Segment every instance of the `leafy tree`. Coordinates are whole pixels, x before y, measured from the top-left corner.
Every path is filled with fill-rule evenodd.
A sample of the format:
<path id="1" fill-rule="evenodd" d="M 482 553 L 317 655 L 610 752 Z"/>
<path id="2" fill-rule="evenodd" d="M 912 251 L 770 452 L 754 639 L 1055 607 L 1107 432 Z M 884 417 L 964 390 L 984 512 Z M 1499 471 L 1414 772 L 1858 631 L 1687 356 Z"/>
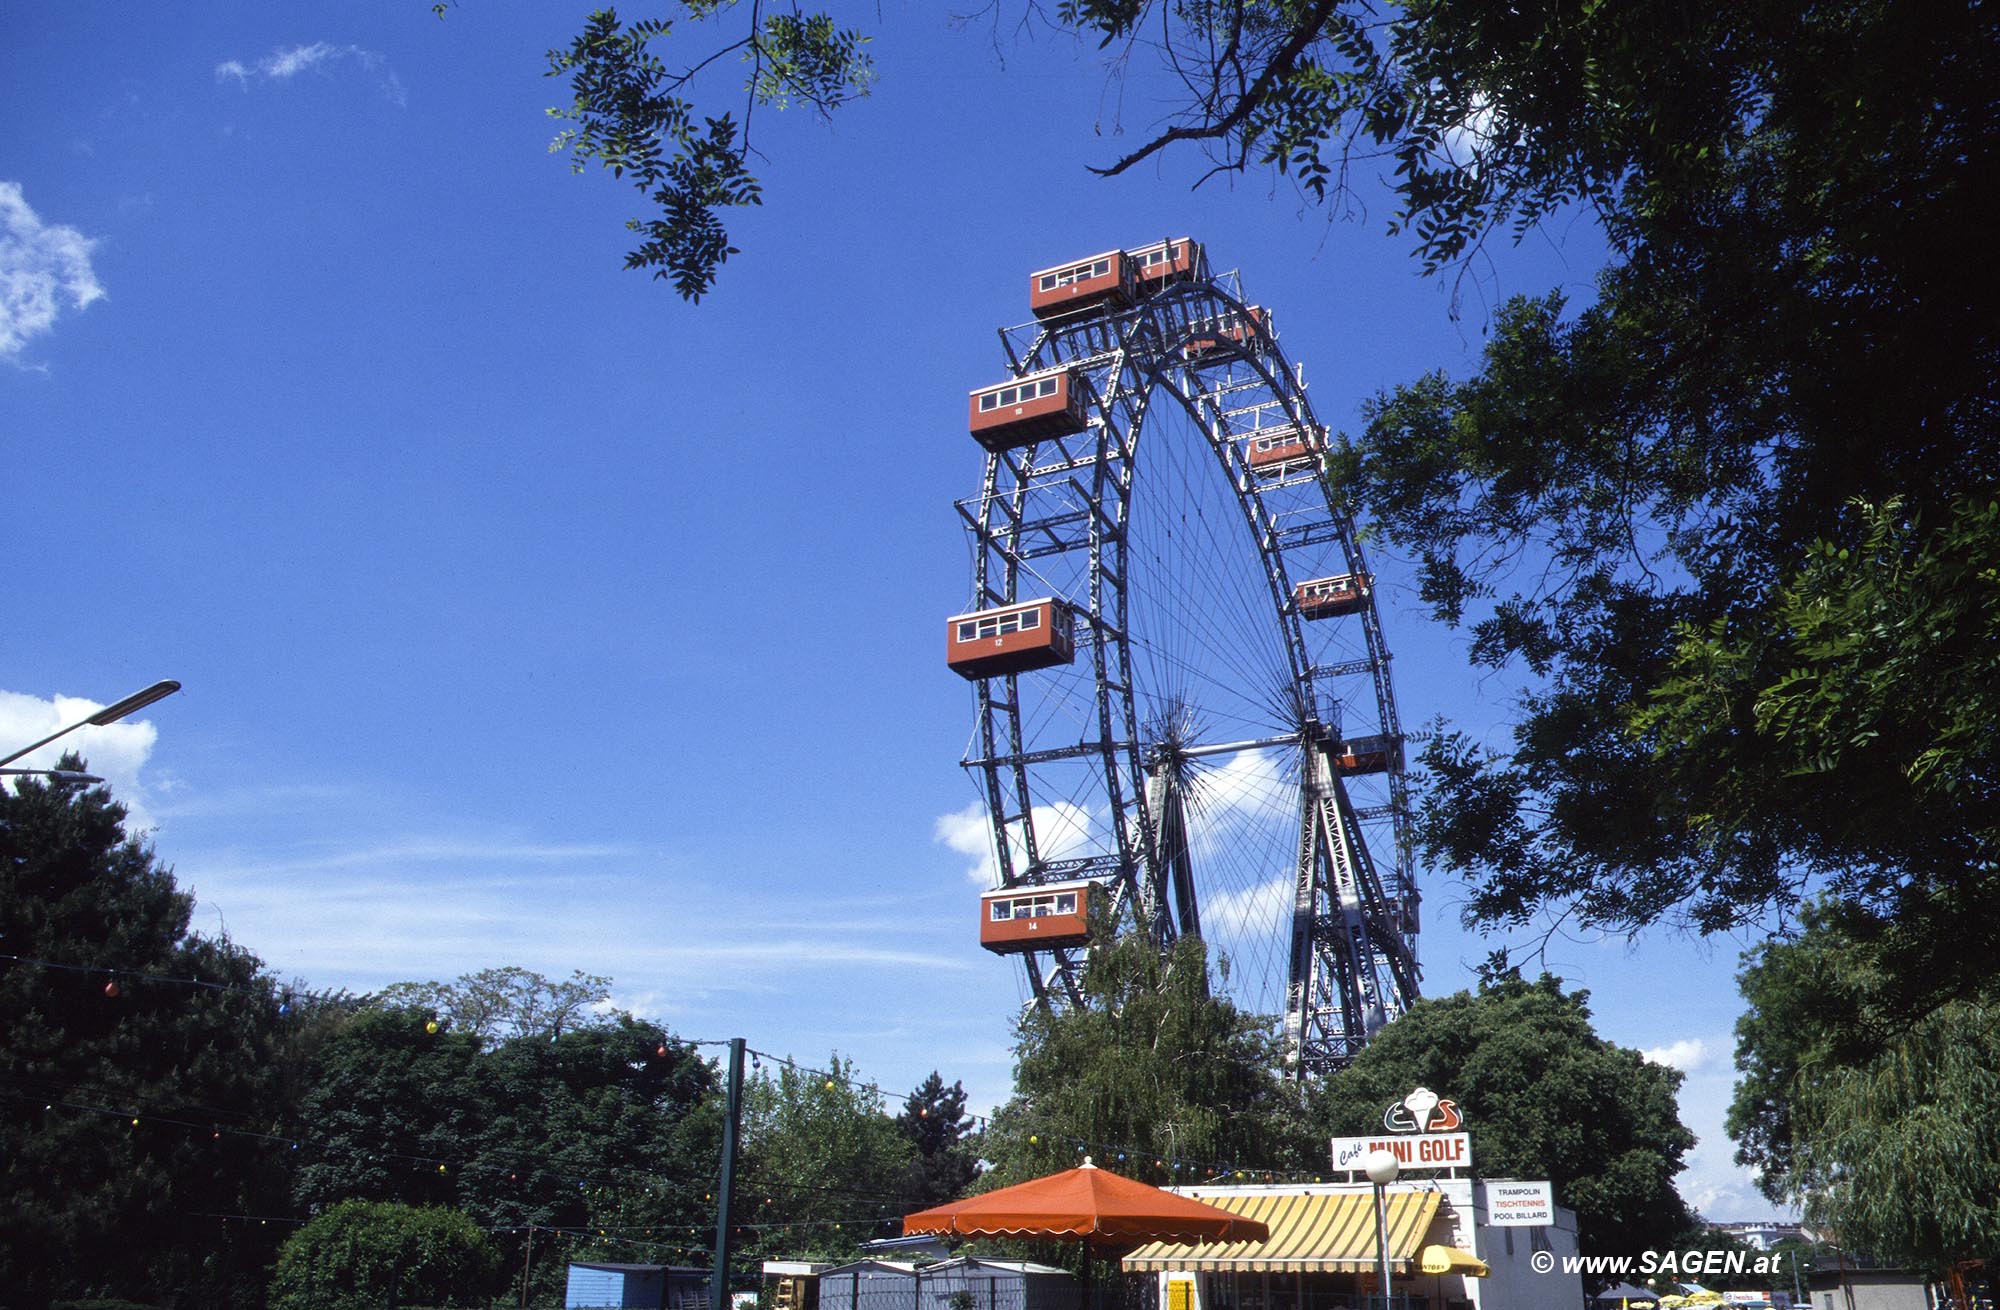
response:
<path id="1" fill-rule="evenodd" d="M 418 1208 L 395 1203 L 354 1201 L 334 1206 L 296 1231 L 281 1249 L 270 1287 L 270 1310 L 376 1310 L 380 1307 L 482 1306 L 488 1303 L 499 1269 L 498 1253 L 477 1225 L 464 1215 L 442 1207 Z"/>
<path id="2" fill-rule="evenodd" d="M 1639 723 L 1732 773 L 1727 786 L 1710 788 L 1706 829 L 1736 837 L 1768 823 L 1772 809 L 1791 820 L 1819 864 L 1838 866 L 1828 884 L 1850 907 L 1849 923 L 1864 928 L 1891 990 L 1879 999 L 1906 1016 L 1992 988 L 2000 925 L 1988 912 L 2000 842 L 2000 751 L 1990 731 L 2000 696 L 2000 504 L 1962 499 L 1935 511 L 1928 523 L 1895 496 L 1882 506 L 1854 505 L 1841 538 L 1853 545 L 1814 542 L 1797 572 L 1776 590 L 1765 629 L 1687 633 L 1677 647 L 1671 676 Z M 1755 745 L 1741 749 L 1725 717 L 1748 707 Z"/>
<path id="3" fill-rule="evenodd" d="M 1987 995 L 1947 1001 L 1913 1022 L 1903 1017 L 1899 983 L 1883 942 L 1893 940 L 1893 927 L 1849 905 L 1833 903 L 1809 907 L 1796 940 L 1770 943 L 1751 953 L 1740 982 L 1752 1008 L 1738 1024 L 1737 1064 L 1743 1074 L 1730 1114 L 1730 1129 L 1741 1144 L 1737 1159 L 1760 1169 L 1759 1184 L 1774 1200 L 1802 1203 L 1809 1222 L 1830 1228 L 1841 1246 L 1939 1273 L 1969 1252 L 2000 1245 L 2000 1220 L 1991 1201 L 2000 1189 L 2000 1007 Z"/>
<path id="4" fill-rule="evenodd" d="M 789 1252 L 794 1257 L 849 1257 L 861 1241 L 898 1232 L 903 1186 L 916 1161 L 916 1148 L 885 1112 L 880 1089 L 860 1081 L 855 1065 L 834 1053 L 824 1071 L 782 1065 L 775 1073 L 756 1069 L 743 1092 L 743 1151 L 735 1217 L 746 1240 L 739 1250 L 752 1269 L 763 1258 Z"/>
<path id="5" fill-rule="evenodd" d="M 453 1207 L 458 1201 L 459 1173 L 480 1155 L 482 1139 L 498 1110 L 495 1083 L 481 1058 L 481 1039 L 440 1026 L 423 1011 L 369 1008 L 355 1015 L 323 1048 L 312 1087 L 300 1109 L 301 1130 L 308 1144 L 292 1184 L 296 1203 L 307 1208 L 351 1200 L 392 1201 L 412 1206 Z"/>
<path id="6" fill-rule="evenodd" d="M 966 1092 L 959 1081 L 946 1088 L 935 1070 L 905 1100 L 903 1110 L 895 1121 L 898 1129 L 914 1146 L 915 1158 L 902 1205 L 914 1212 L 964 1196 L 979 1173 L 977 1156 L 969 1144 L 973 1138 L 971 1121 L 966 1114 Z"/>
<path id="7" fill-rule="evenodd" d="M 308 1150 L 295 1179 L 295 1201 L 305 1207 L 357 1199 L 457 1208 L 491 1230 L 505 1266 L 518 1269 L 529 1256 L 545 1257 L 530 1270 L 531 1290 L 551 1291 L 560 1273 L 547 1240 L 530 1252 L 527 1228 L 635 1229 L 706 1225 L 721 1150 L 713 1072 L 693 1051 L 655 1026 L 622 1014 L 599 1026 L 515 1037 L 495 1044 L 431 1019 L 428 1011 L 373 1007 L 356 1014 L 324 1048 L 303 1114 Z"/>
<path id="8" fill-rule="evenodd" d="M 1245 1014 L 1210 989 L 1205 945 L 1196 937 L 1181 938 L 1164 956 L 1140 934 L 1127 934 L 1092 948 L 1081 982 L 1087 1005 L 1057 1013 L 1029 1010 L 1018 1025 L 1014 1095 L 992 1118 L 981 1147 L 993 1166 L 985 1180 L 997 1187 L 1075 1166 L 1086 1152 L 1102 1167 L 1149 1182 L 1199 1181 L 1215 1170 L 1289 1168 L 1303 1148 L 1295 1097 L 1278 1074 L 1283 1062 L 1272 1019 Z"/>
<path id="9" fill-rule="evenodd" d="M 280 1113 L 284 1086 L 276 1066 L 290 1042 L 285 1000 L 256 957 L 229 942 L 188 931 L 193 901 L 148 846 L 124 833 L 125 810 L 101 787 L 82 791 L 23 779 L 12 792 L 0 786 L 0 1201 L 0 1284 L 10 1305 L 36 1308 L 53 1297 L 108 1296 L 200 1304 L 256 1300 L 273 1247 L 269 1229 L 223 1224 L 214 1216 L 282 1212 L 283 1154 L 260 1135 Z M 82 770 L 84 762 L 69 755 L 61 767 Z"/>
<path id="10" fill-rule="evenodd" d="M 497 1113 L 485 1132 L 479 1159 L 464 1172 L 460 1206 L 500 1228 L 575 1226 L 626 1234 L 693 1228 L 702 1234 L 687 1245 L 705 1247 L 714 1220 L 713 1192 L 720 1172 L 722 1107 L 714 1071 L 696 1052 L 651 1024 L 620 1014 L 612 1025 L 570 1031 L 555 1040 L 520 1037 L 501 1045 L 487 1060 L 497 1098 Z M 547 1294 L 559 1294 L 563 1263 L 546 1246 L 536 1274 Z M 510 1232 L 500 1239 L 509 1267 L 520 1267 L 522 1240 Z M 605 1258 L 633 1260 L 636 1249 L 627 1245 L 603 1248 Z M 640 1246 L 636 1258 L 656 1260 L 654 1248 Z"/>
<path id="11" fill-rule="evenodd" d="M 1532 11 L 1509 23 L 1481 24 L 1468 5 L 1418 9 L 1431 41 L 1492 104 L 1500 142 L 1439 201 L 1469 220 L 1538 212 L 1564 195 L 1588 195 L 1618 251 L 1589 307 L 1520 300 L 1498 317 L 1480 375 L 1459 384 L 1434 376 L 1379 399 L 1359 443 L 1334 464 L 1380 533 L 1419 562 L 1425 598 L 1442 620 L 1470 623 L 1474 661 L 1534 676 L 1504 751 L 1444 733 L 1427 749 L 1429 849 L 1474 882 L 1473 915 L 1517 923 L 1548 907 L 1616 931 L 1668 920 L 1706 931 L 1757 922 L 1820 886 L 1921 919 L 1989 891 L 1996 853 L 1974 806 L 1948 804 L 1928 775 L 1966 744 L 1952 727 L 1991 700 L 1991 674 L 1975 656 L 1991 620 L 1983 588 L 1909 622 L 1904 571 L 1976 580 L 1996 543 L 1978 512 L 2000 467 L 1995 278 L 1954 256 L 1981 226 L 1986 188 L 2000 168 L 1993 114 L 1996 16 L 1983 11 L 1915 16 L 1882 4 L 1755 4 L 1664 25 L 1650 6 Z M 1924 671 L 1966 674 L 1926 692 L 1932 725 L 1904 719 L 1882 733 L 1879 693 Z M 1911 941 L 1935 980 L 1943 942 Z M 1873 618 L 1889 630 L 1833 636 L 1833 628 Z M 1832 689 L 1861 669 L 1878 673 L 1850 696 Z M 1825 602 L 1809 633 L 1788 625 Z M 1885 811 L 1920 821 L 1873 825 Z"/>
<path id="12" fill-rule="evenodd" d="M 551 1039 L 575 1027 L 614 1023 L 612 1015 L 605 1008 L 610 998 L 611 979 L 579 970 L 560 983 L 518 966 L 504 966 L 461 976 L 455 983 L 401 982 L 384 989 L 375 999 L 384 1006 L 425 1010 L 457 1030 L 490 1040 L 519 1037 Z"/>
<path id="13" fill-rule="evenodd" d="M 1421 1000 L 1379 1034 L 1347 1068 L 1328 1078 L 1313 1094 L 1312 1114 L 1334 1136 L 1379 1132 L 1385 1107 L 1423 1085 L 1455 1100 L 1463 1112 L 1476 1166 L 1484 1176 L 1550 1179 L 1558 1203 L 1576 1211 L 1582 1251 L 1614 1255 L 1669 1248 L 1692 1231 L 1695 1222 L 1672 1183 L 1695 1139 L 1679 1121 L 1676 1100 L 1682 1074 L 1599 1038 L 1591 1024 L 1586 991 L 1564 993 L 1558 980 L 1546 975 L 1532 983 L 1515 976 L 1484 983 L 1477 990 Z"/>

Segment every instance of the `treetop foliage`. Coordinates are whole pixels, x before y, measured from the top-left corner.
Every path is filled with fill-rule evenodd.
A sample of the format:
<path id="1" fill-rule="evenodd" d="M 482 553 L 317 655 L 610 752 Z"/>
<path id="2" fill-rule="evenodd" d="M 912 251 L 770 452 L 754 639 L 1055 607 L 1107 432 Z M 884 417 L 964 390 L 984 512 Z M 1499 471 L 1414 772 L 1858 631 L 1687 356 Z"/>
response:
<path id="1" fill-rule="evenodd" d="M 981 1179 L 982 1189 L 1007 1185 L 1077 1165 L 1079 1141 L 1110 1156 L 1097 1162 L 1129 1177 L 1163 1185 L 1176 1181 L 1175 1163 L 1270 1167 L 1298 1158 L 1302 1145 L 1296 1097 L 1282 1077 L 1282 1051 L 1271 1019 L 1245 1014 L 1209 987 L 1207 951 L 1198 937 L 1182 937 L 1164 957 L 1143 934 L 1125 934 L 1092 948 L 1081 983 L 1088 1005 L 1053 1013 L 1031 1008 L 1018 1023 L 1014 1095 L 991 1117 L 981 1149 L 992 1168 Z"/>
<path id="2" fill-rule="evenodd" d="M 1521 925 L 1550 910 L 1617 932 L 1666 921 L 1704 932 L 1771 922 L 1823 887 L 1897 920 L 1916 1010 L 1934 1001 L 1946 976 L 1977 980 L 1995 954 L 1960 952 L 1965 907 L 1991 897 L 1998 850 L 1978 803 L 1992 771 L 1977 733 L 1996 691 L 1990 648 L 1995 474 L 2000 468 L 2000 354 L 1995 271 L 1965 263 L 2000 168 L 1995 109 L 2000 33 L 1981 7 L 1920 15 L 1878 4 L 1749 5 L 1672 18 L 1653 6 L 1511 11 L 1505 19 L 1441 2 L 1410 11 L 1494 99 L 1505 160 L 1516 138 L 1547 147 L 1540 182 L 1588 192 L 1619 252 L 1590 305 L 1520 299 L 1497 314 L 1479 374 L 1457 383 L 1437 374 L 1376 398 L 1364 432 L 1330 462 L 1381 540 L 1412 557 L 1433 615 L 1468 628 L 1475 663 L 1520 669 L 1528 681 L 1506 746 L 1441 731 L 1425 751 L 1424 841 L 1433 858 L 1471 882 L 1470 918 Z M 1482 160 L 1476 185 L 1504 209 L 1507 181 Z"/>
<path id="3" fill-rule="evenodd" d="M 267 1213 L 282 1202 L 283 1174 L 248 1139 L 126 1119 L 133 1106 L 185 1107 L 217 1127 L 260 1126 L 285 1084 L 284 1066 L 298 1057 L 301 1016 L 284 1012 L 278 989 L 255 956 L 229 942 L 189 931 L 192 902 L 146 844 L 125 835 L 125 812 L 102 786 L 85 790 L 24 779 L 0 790 L 0 1078 L 0 1282 L 11 1304 L 36 1305 L 54 1294 L 86 1291 L 145 1300 L 161 1285 L 223 1302 L 257 1295 L 273 1243 L 265 1233 L 218 1245 L 199 1213 Z M 83 771 L 85 762 L 70 754 L 59 767 Z"/>
<path id="4" fill-rule="evenodd" d="M 488 968 L 462 976 L 454 983 L 404 982 L 393 984 L 371 999 L 382 1006 L 425 1010 L 454 1029 L 488 1039 L 528 1037 L 552 1039 L 575 1027 L 616 1025 L 609 1007 L 611 979 L 576 969 L 567 981 L 557 982 L 518 966 Z"/>
<path id="5" fill-rule="evenodd" d="M 644 239 L 626 256 L 626 266 L 670 281 L 686 300 L 697 300 L 711 288 L 721 265 L 734 253 L 721 217 L 725 209 L 761 204 L 762 184 L 747 170 L 753 110 L 802 105 L 824 115 L 866 92 L 873 72 L 863 35 L 837 26 L 829 16 L 782 9 L 768 14 L 755 5 L 747 33 L 679 69 L 671 68 L 652 48 L 672 34 L 673 21 L 656 17 L 626 22 L 611 7 L 593 11 L 569 46 L 548 51 L 548 75 L 568 77 L 572 101 L 548 112 L 566 123 L 550 150 L 568 155 L 575 173 L 594 162 L 644 192 L 659 214 L 630 220 L 626 226 Z M 745 101 L 740 121 L 730 113 L 703 115 L 684 94 L 705 68 L 731 54 L 750 67 L 740 89 Z M 679 0 L 686 18 L 699 23 L 735 8 L 735 0 Z"/>
<path id="6" fill-rule="evenodd" d="M 744 1085 L 741 1213 L 759 1224 L 744 1252 L 747 1259 L 807 1255 L 848 1258 L 869 1238 L 893 1235 L 919 1158 L 917 1146 L 886 1113 L 880 1091 L 862 1081 L 853 1063 L 833 1052 L 824 1071 L 782 1065 L 774 1072 L 758 1069 Z"/>
<path id="7" fill-rule="evenodd" d="M 980 1171 L 976 1151 L 977 1135 L 966 1111 L 966 1092 L 959 1081 L 947 1088 L 935 1070 L 905 1098 L 902 1112 L 894 1119 L 897 1128 L 914 1146 L 915 1155 L 904 1204 L 911 1210 L 924 1209 L 965 1196 Z"/>
<path id="8" fill-rule="evenodd" d="M 712 1066 L 657 1026 L 620 1013 L 595 1026 L 490 1040 L 476 1032 L 432 1025 L 429 1010 L 370 1006 L 359 1010 L 324 1044 L 297 1113 L 313 1126 L 315 1149 L 292 1170 L 292 1202 L 304 1210 L 352 1199 L 453 1208 L 492 1228 L 506 1268 L 521 1267 L 528 1228 L 609 1229 L 700 1226 L 713 1222 L 712 1185 L 720 1155 L 721 1113 Z M 544 1244 L 542 1280 L 555 1278 Z"/>
<path id="9" fill-rule="evenodd" d="M 1947 1000 L 1912 1021 L 1894 962 L 1893 927 L 1849 902 L 1826 900 L 1806 906 L 1797 938 L 1767 943 L 1749 954 L 1740 982 L 1751 1007 L 1738 1023 L 1737 1065 L 1740 1075 L 1728 1127 L 1740 1145 L 1736 1159 L 1759 1170 L 1759 1185 L 1775 1203 L 1801 1205 L 1808 1222 L 1830 1227 L 1841 1246 L 1938 1274 L 1969 1251 L 1994 1249 L 2000 1233 L 1992 1198 L 2000 1193 L 2000 1010 L 1991 992 Z"/>

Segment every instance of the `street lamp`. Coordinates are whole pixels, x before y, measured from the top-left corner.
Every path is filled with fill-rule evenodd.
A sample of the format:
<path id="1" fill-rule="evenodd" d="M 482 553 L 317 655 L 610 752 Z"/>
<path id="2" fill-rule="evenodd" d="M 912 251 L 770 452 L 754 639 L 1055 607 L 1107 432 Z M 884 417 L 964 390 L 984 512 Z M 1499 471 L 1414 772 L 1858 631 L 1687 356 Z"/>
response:
<path id="1" fill-rule="evenodd" d="M 49 770 L 0 767 L 0 776 L 29 776 L 45 778 L 54 783 L 64 785 L 90 785 L 105 781 L 102 777 L 74 770 Z"/>
<path id="2" fill-rule="evenodd" d="M 1377 1225 L 1379 1269 L 1384 1310 L 1391 1305 L 1391 1278 L 1385 1194 L 1386 1185 L 1395 1181 L 1399 1174 L 1400 1165 L 1395 1153 L 1383 1148 L 1376 1148 L 1368 1153 L 1363 1162 L 1363 1169 L 1373 1185 Z"/>
<path id="3" fill-rule="evenodd" d="M 56 732 L 0 759 L 0 766 L 5 766 L 84 726 L 107 726 L 180 690 L 182 684 L 173 680 L 161 680 L 112 704 L 84 719 L 60 729 Z M 0 774 L 48 776 L 58 781 L 95 783 L 103 779 L 74 771 L 58 770 L 10 769 L 0 767 Z"/>

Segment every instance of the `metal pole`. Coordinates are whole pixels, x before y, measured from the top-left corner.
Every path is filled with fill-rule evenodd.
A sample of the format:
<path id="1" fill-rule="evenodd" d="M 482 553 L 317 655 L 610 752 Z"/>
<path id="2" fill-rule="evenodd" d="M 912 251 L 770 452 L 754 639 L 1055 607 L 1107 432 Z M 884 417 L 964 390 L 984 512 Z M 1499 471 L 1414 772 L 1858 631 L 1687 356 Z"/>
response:
<path id="1" fill-rule="evenodd" d="M 1391 1277 L 1389 1263 L 1389 1247 L 1384 1184 L 1376 1183 L 1374 1187 L 1377 1226 L 1379 1271 L 1384 1310 L 1388 1310 L 1391 1303 Z"/>
<path id="2" fill-rule="evenodd" d="M 79 728 L 87 726 L 107 726 L 178 691 L 182 684 L 172 680 L 163 680 L 141 691 L 126 697 L 80 721 L 61 728 L 57 732 L 0 759 L 0 765 L 9 764 Z"/>
<path id="3" fill-rule="evenodd" d="M 522 1288 L 521 1293 L 521 1310 L 526 1310 L 529 1296 L 529 1286 L 534 1227 L 532 1223 L 528 1228 L 524 1258 Z"/>
<path id="4" fill-rule="evenodd" d="M 739 1037 L 729 1040 L 729 1064 L 726 1086 L 726 1114 L 717 1200 L 716 1232 L 711 1280 L 711 1310 L 728 1310 L 728 1274 L 731 1255 L 730 1226 L 734 1182 L 733 1178 L 741 1111 L 741 1097 L 745 1040 Z"/>

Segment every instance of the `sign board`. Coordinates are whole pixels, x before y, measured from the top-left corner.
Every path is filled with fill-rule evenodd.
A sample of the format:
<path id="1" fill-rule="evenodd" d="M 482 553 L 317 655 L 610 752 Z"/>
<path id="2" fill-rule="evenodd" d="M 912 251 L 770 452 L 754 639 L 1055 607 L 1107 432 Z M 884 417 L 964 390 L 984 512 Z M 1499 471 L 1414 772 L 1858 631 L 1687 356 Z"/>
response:
<path id="1" fill-rule="evenodd" d="M 1383 1124 L 1386 1131 L 1398 1133 L 1445 1133 L 1462 1127 L 1463 1119 L 1455 1101 L 1440 1096 L 1425 1087 L 1418 1087 L 1400 1101 L 1392 1103 L 1384 1110 Z"/>
<path id="2" fill-rule="evenodd" d="M 1471 1167 L 1470 1139 L 1468 1132 L 1402 1135 L 1382 1135 L 1370 1137 L 1338 1137 L 1331 1140 L 1332 1168 L 1337 1171 L 1358 1172 L 1363 1168 L 1367 1153 L 1378 1148 L 1388 1150 L 1397 1157 L 1402 1170 L 1465 1170 Z"/>
<path id="3" fill-rule="evenodd" d="M 1548 1181 L 1488 1181 L 1483 1184 L 1489 1225 L 1498 1226 L 1549 1226 L 1555 1223 L 1555 1206 L 1552 1183 Z"/>

